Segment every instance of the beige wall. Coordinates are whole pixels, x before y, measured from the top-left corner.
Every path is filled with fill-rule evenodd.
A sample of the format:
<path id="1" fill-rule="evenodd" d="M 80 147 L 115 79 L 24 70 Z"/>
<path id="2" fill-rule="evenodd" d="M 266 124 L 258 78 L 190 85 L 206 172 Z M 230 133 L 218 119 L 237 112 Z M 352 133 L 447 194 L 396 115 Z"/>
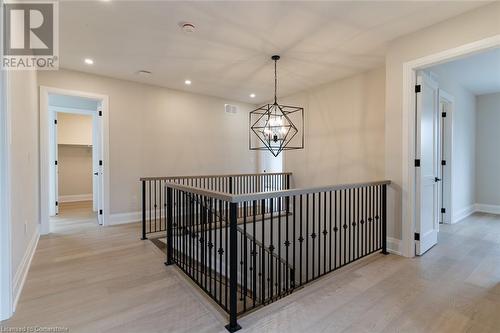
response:
<path id="1" fill-rule="evenodd" d="M 156 176 L 233 173 L 238 172 L 255 172 L 257 168 L 257 154 L 248 150 L 248 112 L 252 109 L 251 105 L 233 102 L 218 98 L 199 95 L 120 80 L 65 70 L 39 72 L 39 85 L 104 94 L 109 96 L 110 116 L 110 195 L 111 213 L 123 213 L 139 211 L 140 207 L 139 177 L 144 176 Z M 229 102 L 238 105 L 240 111 L 236 114 L 224 113 L 224 104 Z"/>
<path id="2" fill-rule="evenodd" d="M 286 104 L 303 106 L 305 110 L 305 150 L 291 151 L 285 153 L 285 170 L 293 172 L 296 186 L 301 187 L 376 180 L 382 180 L 384 176 L 384 127 L 385 97 L 385 68 L 380 68 L 325 85 L 285 98 L 280 101 Z"/>
<path id="3" fill-rule="evenodd" d="M 394 182 L 388 193 L 388 235 L 400 239 L 402 228 L 402 193 L 401 189 L 402 183 L 402 125 L 403 63 L 428 55 L 488 37 L 500 34 L 500 2 L 496 2 L 419 31 L 394 40 L 389 46 L 386 61 L 386 106 L 385 129 L 386 177 Z"/>
<path id="4" fill-rule="evenodd" d="M 477 142 L 476 151 L 477 164 L 476 169 L 476 181 L 477 185 L 476 192 L 476 203 L 489 205 L 500 206 L 500 155 L 499 151 L 500 135 L 500 93 L 490 94 L 477 96 L 477 123 L 476 138 Z"/>
<path id="5" fill-rule="evenodd" d="M 23 258 L 28 250 L 30 243 L 36 235 L 39 224 L 39 180 L 38 113 L 37 73 L 33 71 L 10 71 L 9 76 L 9 99 L 11 122 L 11 163 L 10 167 L 11 173 L 11 189 L 12 247 L 12 271 L 15 278 L 18 269 L 22 269 Z M 14 285 L 14 294 L 19 286 Z M 14 284 L 21 281 L 14 279 Z"/>
<path id="6" fill-rule="evenodd" d="M 65 113 L 58 112 L 57 116 L 58 122 L 57 140 L 58 144 L 88 145 L 92 145 L 92 125 L 93 119 L 91 115 L 85 115 Z"/>
<path id="7" fill-rule="evenodd" d="M 93 176 L 92 155 L 92 147 L 71 145 L 59 145 L 58 150 L 58 163 L 59 169 L 58 185 L 60 202 L 64 202 L 64 196 L 75 195 L 92 195 L 92 180 Z"/>

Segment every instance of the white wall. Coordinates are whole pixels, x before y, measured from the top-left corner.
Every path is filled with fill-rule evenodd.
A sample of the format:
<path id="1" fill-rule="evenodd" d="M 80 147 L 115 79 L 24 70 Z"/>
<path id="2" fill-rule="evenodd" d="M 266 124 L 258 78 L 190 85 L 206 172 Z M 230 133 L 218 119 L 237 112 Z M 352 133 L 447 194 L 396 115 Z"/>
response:
<path id="1" fill-rule="evenodd" d="M 337 81 L 281 99 L 284 104 L 301 106 L 305 107 L 305 150 L 287 151 L 284 156 L 285 170 L 294 173 L 294 182 L 297 187 L 303 187 L 378 180 L 384 179 L 384 123 L 385 101 L 385 68 L 379 68 L 355 76 Z"/>
<path id="2" fill-rule="evenodd" d="M 476 169 L 476 181 L 477 185 L 476 194 L 476 203 L 483 205 L 490 205 L 497 206 L 496 209 L 500 208 L 500 133 L 500 93 L 490 94 L 477 96 L 477 123 L 476 140 L 477 144 L 476 155 L 477 164 Z"/>
<path id="3" fill-rule="evenodd" d="M 140 208 L 140 193 L 139 178 L 145 176 L 156 176 L 235 173 L 257 172 L 257 153 L 248 150 L 248 112 L 254 109 L 252 105 L 234 102 L 218 98 L 199 95 L 120 80 L 65 70 L 39 72 L 39 85 L 97 93 L 109 96 L 110 136 L 110 197 L 111 213 L 120 213 L 137 212 Z M 236 104 L 239 108 L 238 114 L 224 113 L 224 103 Z"/>
<path id="4" fill-rule="evenodd" d="M 452 222 L 456 221 L 474 209 L 476 186 L 476 100 L 475 95 L 452 79 L 447 72 L 445 67 L 437 66 L 431 69 L 435 76 L 440 88 L 451 94 L 454 98 L 453 113 L 452 119 L 453 135 L 452 139 L 453 143 L 452 158 L 452 182 L 453 186 L 452 201 Z"/>
<path id="5" fill-rule="evenodd" d="M 92 147 L 85 146 L 65 145 L 59 145 L 58 150 L 58 164 L 59 176 L 58 178 L 59 202 L 63 202 L 66 200 L 65 196 L 92 196 L 93 167 L 92 162 Z"/>
<path id="6" fill-rule="evenodd" d="M 38 113 L 37 73 L 33 71 L 11 71 L 9 82 L 9 98 L 11 122 L 11 163 L 10 167 L 11 173 L 11 201 L 12 241 L 12 260 L 14 297 L 18 296 L 24 276 L 27 272 L 29 261 L 38 237 L 39 221 L 39 154 L 38 139 L 39 135 L 38 124 Z"/>
<path id="7" fill-rule="evenodd" d="M 400 239 L 402 235 L 402 169 L 403 165 L 402 148 L 403 137 L 402 124 L 402 113 L 403 105 L 402 100 L 404 83 L 403 82 L 403 64 L 406 62 L 495 35 L 500 34 L 500 3 L 496 2 L 490 5 L 482 7 L 451 19 L 397 39 L 390 43 L 386 58 L 386 107 L 385 128 L 386 178 L 393 181 L 388 194 L 388 235 Z"/>
<path id="8" fill-rule="evenodd" d="M 92 135 L 93 117 L 90 115 L 85 115 L 65 113 L 58 112 L 57 116 L 58 120 L 57 131 L 57 140 L 58 144 L 79 145 L 92 145 Z"/>

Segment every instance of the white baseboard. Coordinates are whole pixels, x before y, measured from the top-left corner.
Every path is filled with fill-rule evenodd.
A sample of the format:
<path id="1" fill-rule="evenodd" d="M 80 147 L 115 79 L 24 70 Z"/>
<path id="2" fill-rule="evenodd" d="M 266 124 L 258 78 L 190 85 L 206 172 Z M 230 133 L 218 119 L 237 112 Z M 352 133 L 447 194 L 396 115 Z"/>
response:
<path id="1" fill-rule="evenodd" d="M 92 201 L 93 199 L 93 195 L 91 194 L 80 194 L 76 195 L 60 195 L 58 199 L 58 202 L 64 203 L 67 202 L 71 202 L 88 201 Z"/>
<path id="2" fill-rule="evenodd" d="M 452 220 L 452 224 L 456 223 L 466 218 L 472 214 L 476 211 L 476 205 L 471 205 L 453 214 Z"/>
<path id="3" fill-rule="evenodd" d="M 480 212 L 494 214 L 500 214 L 500 205 L 481 204 L 477 203 L 475 205 L 475 211 Z"/>
<path id="4" fill-rule="evenodd" d="M 390 253 L 398 255 L 402 255 L 401 244 L 401 240 L 395 238 L 389 237 L 387 237 L 387 251 Z"/>
<path id="5" fill-rule="evenodd" d="M 115 213 L 110 215 L 110 221 L 109 225 L 115 225 L 140 222 L 142 221 L 142 211 L 134 211 L 136 212 L 119 213 Z M 161 215 L 158 209 L 156 213 L 156 218 L 159 219 L 160 217 L 163 219 L 165 215 L 164 211 L 162 209 Z M 155 211 L 151 211 L 151 216 L 149 211 L 145 212 L 148 220 L 150 215 L 153 220 L 154 218 Z"/>
<path id="6" fill-rule="evenodd" d="M 129 223 L 140 222 L 142 219 L 142 212 L 140 211 L 135 211 L 137 212 L 120 213 L 110 214 L 110 225 L 116 225 Z"/>
<path id="7" fill-rule="evenodd" d="M 13 311 L 15 311 L 18 302 L 30 267 L 40 236 L 38 224 L 34 233 L 30 241 L 26 250 L 19 266 L 14 276 L 13 283 L 13 300 L 14 298 L 13 307 Z"/>

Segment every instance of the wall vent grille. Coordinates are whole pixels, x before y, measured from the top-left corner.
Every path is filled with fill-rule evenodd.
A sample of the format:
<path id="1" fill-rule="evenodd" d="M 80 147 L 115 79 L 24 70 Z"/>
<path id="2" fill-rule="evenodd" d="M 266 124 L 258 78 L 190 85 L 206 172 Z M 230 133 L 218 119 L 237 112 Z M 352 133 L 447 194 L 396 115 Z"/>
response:
<path id="1" fill-rule="evenodd" d="M 238 110 L 237 106 L 229 104 L 225 104 L 225 112 L 231 114 L 235 114 L 239 111 Z"/>

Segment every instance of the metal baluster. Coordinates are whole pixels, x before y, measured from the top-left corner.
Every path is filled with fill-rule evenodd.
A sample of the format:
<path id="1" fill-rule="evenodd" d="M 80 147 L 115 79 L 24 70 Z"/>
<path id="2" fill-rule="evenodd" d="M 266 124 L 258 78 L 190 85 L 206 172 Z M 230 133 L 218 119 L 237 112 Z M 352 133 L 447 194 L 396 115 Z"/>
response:
<path id="1" fill-rule="evenodd" d="M 270 228 L 270 244 L 269 248 L 270 256 L 270 271 L 269 275 L 270 279 L 270 291 L 269 295 L 271 300 L 273 299 L 273 287 L 274 279 L 273 272 L 274 274 L 272 259 L 272 255 L 274 250 L 274 246 L 273 244 L 274 240 L 273 235 L 273 211 L 274 201 L 272 198 L 270 201 L 270 224 L 269 222 Z"/>
<path id="2" fill-rule="evenodd" d="M 144 180 L 142 180 L 142 205 L 142 240 L 146 240 L 147 239 L 146 234 L 146 181 Z"/>
<path id="3" fill-rule="evenodd" d="M 306 277 L 306 283 L 310 282 L 309 281 L 309 194 L 306 194 L 306 242 L 306 271 L 305 269 Z"/>
<path id="4" fill-rule="evenodd" d="M 303 239 L 304 241 L 303 234 L 303 202 L 302 193 L 299 198 L 300 202 L 300 220 L 299 222 L 300 236 L 298 240 L 300 244 L 300 252 L 299 254 L 300 260 L 299 262 L 300 264 L 299 285 L 302 285 L 302 281 L 303 263 Z"/>
<path id="5" fill-rule="evenodd" d="M 252 255 L 253 265 L 252 263 L 253 271 L 252 289 L 253 301 L 253 307 L 257 306 L 256 305 L 257 291 L 257 262 L 256 258 L 257 254 L 256 247 L 256 215 L 257 213 L 256 208 L 257 202 L 255 199 L 252 203 L 252 212 L 253 234 L 253 251 Z"/>
<path id="6" fill-rule="evenodd" d="M 265 300 L 265 283 L 266 279 L 265 272 L 265 253 L 266 253 L 262 248 L 261 253 L 261 297 L 263 304 Z M 262 221 L 261 225 L 262 231 L 262 245 L 264 249 L 265 247 L 265 215 L 265 199 L 261 199 L 261 213 Z"/>
<path id="7" fill-rule="evenodd" d="M 327 263 L 326 265 L 327 259 L 327 237 L 326 239 L 328 232 L 326 227 L 327 221 L 327 192 L 323 192 L 323 209 L 324 213 L 323 224 L 323 234 L 324 238 L 323 247 L 323 273 L 324 275 L 327 271 Z"/>

